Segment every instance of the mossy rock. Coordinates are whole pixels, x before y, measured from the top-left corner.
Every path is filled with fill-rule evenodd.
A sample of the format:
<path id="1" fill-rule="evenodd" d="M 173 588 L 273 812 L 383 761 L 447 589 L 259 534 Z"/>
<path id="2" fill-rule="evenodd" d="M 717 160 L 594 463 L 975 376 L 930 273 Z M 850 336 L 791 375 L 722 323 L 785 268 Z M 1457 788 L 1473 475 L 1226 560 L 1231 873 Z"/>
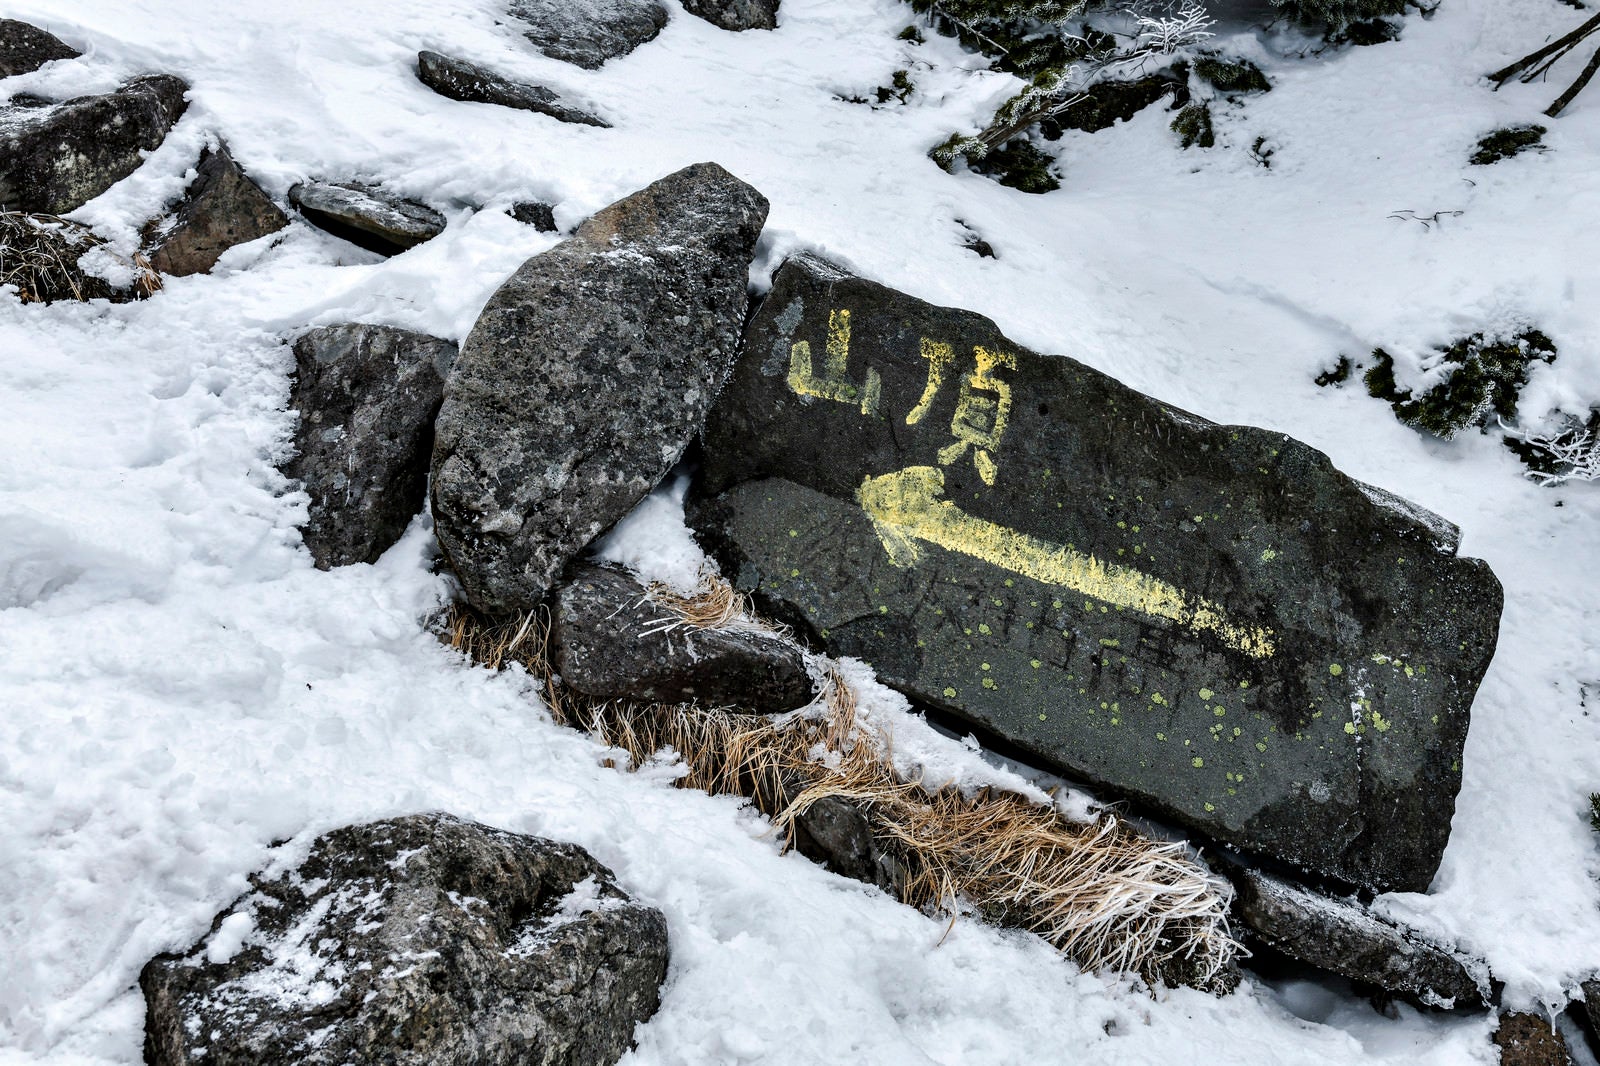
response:
<path id="1" fill-rule="evenodd" d="M 1363 377 L 1369 394 L 1390 403 L 1397 417 L 1406 424 L 1448 440 L 1469 426 L 1484 426 L 1491 414 L 1507 420 L 1514 417 L 1521 390 L 1526 384 L 1533 361 L 1554 362 L 1557 352 L 1554 343 L 1542 332 L 1532 329 L 1505 340 L 1491 339 L 1483 332 L 1461 339 L 1441 351 L 1440 366 L 1448 368 L 1444 379 L 1420 395 L 1400 385 L 1395 376 L 1393 357 L 1382 349 L 1373 350 L 1374 364 Z"/>
<path id="2" fill-rule="evenodd" d="M 1207 55 L 1197 59 L 1194 64 L 1194 72 L 1219 91 L 1225 93 L 1267 92 L 1271 90 L 1271 83 L 1257 65 L 1247 59 Z"/>
<path id="3" fill-rule="evenodd" d="M 1542 143 L 1542 138 L 1547 131 L 1545 126 L 1534 124 L 1524 124 L 1497 129 L 1481 138 L 1477 143 L 1474 153 L 1468 161 L 1473 165 L 1489 165 L 1531 150 L 1545 151 L 1545 147 Z"/>
<path id="4" fill-rule="evenodd" d="M 1213 122 L 1209 107 L 1204 104 L 1190 104 L 1182 109 L 1171 124 L 1171 129 L 1179 135 L 1181 148 L 1187 149 L 1196 146 L 1209 149 L 1215 145 L 1215 138 Z"/>

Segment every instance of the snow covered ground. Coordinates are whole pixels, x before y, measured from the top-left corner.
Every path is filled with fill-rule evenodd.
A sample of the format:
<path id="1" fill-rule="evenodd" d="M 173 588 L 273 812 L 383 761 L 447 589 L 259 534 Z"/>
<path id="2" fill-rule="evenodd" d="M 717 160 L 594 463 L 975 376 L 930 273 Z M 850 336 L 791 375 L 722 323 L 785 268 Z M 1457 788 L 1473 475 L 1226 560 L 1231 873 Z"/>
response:
<path id="1" fill-rule="evenodd" d="M 177 72 L 194 85 L 189 113 L 141 171 L 74 215 L 133 249 L 138 226 L 181 188 L 202 143 L 217 133 L 273 196 L 304 177 L 379 179 L 448 210 L 450 229 L 429 244 L 385 262 L 301 225 L 139 305 L 24 305 L 0 297 L 0 1004 L 0 1061 L 136 1063 L 144 1006 L 133 982 L 147 957 L 191 943 L 256 870 L 336 825 L 430 808 L 580 843 L 668 916 L 675 954 L 662 1008 L 628 1063 L 1491 1063 L 1488 1017 L 1378 1013 L 1319 985 L 1252 982 L 1225 1000 L 1078 973 L 1032 937 L 930 919 L 779 850 L 762 820 L 733 800 L 672 790 L 666 768 L 630 776 L 604 769 L 590 740 L 550 724 L 523 678 L 469 669 L 424 629 L 444 595 L 424 519 L 379 564 L 318 573 L 297 541 L 306 503 L 273 469 L 290 433 L 285 335 L 310 325 L 362 319 L 462 338 L 488 294 L 525 258 L 555 243 L 502 214 L 514 199 L 549 199 L 564 225 L 686 163 L 717 160 L 772 199 L 758 285 L 789 250 L 811 247 L 920 298 L 977 309 L 1036 350 L 1069 354 L 1207 418 L 1281 428 L 1328 452 L 1343 470 L 1433 508 L 1463 526 L 1462 552 L 1487 558 L 1507 588 L 1500 649 L 1475 705 L 1452 841 L 1431 893 L 1383 897 L 1381 908 L 1489 961 L 1514 1007 L 1556 1006 L 1600 965 L 1600 852 L 1583 816 L 1600 761 L 1600 488 L 1535 489 L 1494 439 L 1425 440 L 1356 387 L 1320 390 L 1310 380 L 1341 353 L 1416 352 L 1479 329 L 1535 323 L 1560 345 L 1559 362 L 1536 370 L 1524 411 L 1600 403 L 1600 89 L 1550 124 L 1549 150 L 1484 168 L 1464 165 L 1475 139 L 1499 125 L 1535 119 L 1583 61 L 1569 58 L 1552 83 L 1489 92 L 1478 78 L 1581 18 L 1556 0 L 1448 0 L 1397 43 L 1296 61 L 1253 43 L 1276 89 L 1218 117 L 1219 147 L 1180 153 L 1159 109 L 1109 131 L 1062 139 L 1064 188 L 1041 198 L 933 168 L 924 152 L 953 130 L 974 128 L 1018 85 L 937 38 L 920 47 L 893 39 L 912 16 L 898 0 L 786 0 L 779 31 L 730 35 L 679 10 L 659 39 L 593 73 L 543 58 L 495 20 L 496 0 L 13 0 L 7 10 L 90 52 L 2 87 L 62 96 L 105 90 L 134 73 Z M 603 131 L 434 96 L 411 74 L 417 50 L 430 47 L 558 86 L 616 123 Z M 659 498 L 611 547 L 663 577 L 694 565 L 669 498 Z M 919 88 L 907 106 L 872 110 L 837 98 L 869 91 L 905 67 Z M 997 261 L 966 252 L 959 218 L 992 243 Z M 1460 211 L 1425 229 L 1396 212 Z M 1258 136 L 1274 150 L 1270 170 L 1250 158 Z"/>

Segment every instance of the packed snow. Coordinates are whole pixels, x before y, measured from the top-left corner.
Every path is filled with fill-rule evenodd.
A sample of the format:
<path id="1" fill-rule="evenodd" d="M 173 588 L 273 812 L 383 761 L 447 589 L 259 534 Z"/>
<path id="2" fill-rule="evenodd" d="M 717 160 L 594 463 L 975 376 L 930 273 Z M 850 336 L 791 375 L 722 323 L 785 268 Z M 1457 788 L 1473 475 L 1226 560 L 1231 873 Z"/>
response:
<path id="1" fill-rule="evenodd" d="M 895 39 L 915 17 L 899 0 L 784 0 L 779 30 L 730 35 L 680 9 L 657 40 L 592 72 L 542 57 L 499 19 L 497 0 L 12 0 L 6 14 L 44 27 L 87 53 L 0 85 L 58 98 L 108 90 L 137 73 L 174 72 L 193 84 L 190 111 L 139 171 L 73 215 L 131 253 L 141 224 L 181 190 L 202 146 L 218 137 L 275 199 L 303 178 L 375 180 L 445 211 L 444 235 L 387 261 L 298 223 L 139 304 L 27 305 L 0 299 L 0 1061 L 128 1064 L 141 1060 L 143 962 L 195 942 L 260 868 L 294 862 L 317 834 L 344 824 L 432 809 L 583 845 L 669 920 L 673 956 L 660 1014 L 639 1029 L 629 1063 L 1492 1063 L 1489 1015 L 1377 1011 L 1333 984 L 1253 979 L 1225 999 L 1079 972 L 1033 936 L 926 916 L 782 850 L 765 820 L 737 800 L 674 789 L 671 764 L 620 774 L 590 738 L 552 724 L 529 677 L 475 669 L 440 644 L 428 626 L 448 597 L 425 515 L 379 563 L 318 572 L 298 541 L 307 499 L 276 472 L 291 433 L 288 338 L 305 327 L 358 319 L 462 338 L 492 290 L 524 260 L 558 241 L 506 216 L 512 201 L 546 199 L 564 227 L 684 164 L 714 159 L 773 202 L 752 282 L 759 288 L 788 252 L 812 249 L 888 286 L 991 316 L 1018 343 L 1080 359 L 1170 403 L 1217 421 L 1280 428 L 1327 452 L 1341 470 L 1459 523 L 1462 553 L 1488 559 L 1507 590 L 1499 651 L 1475 702 L 1451 844 L 1430 893 L 1380 896 L 1377 909 L 1490 963 L 1509 1007 L 1557 1010 L 1600 965 L 1600 851 L 1585 814 L 1600 771 L 1600 487 L 1538 488 L 1493 436 L 1425 439 L 1359 387 L 1318 389 L 1315 374 L 1381 344 L 1407 364 L 1464 333 L 1539 326 L 1561 349 L 1523 393 L 1525 418 L 1600 402 L 1600 89 L 1549 124 L 1548 151 L 1468 168 L 1474 141 L 1495 127 L 1534 120 L 1577 69 L 1493 93 L 1480 78 L 1581 18 L 1557 0 L 1447 0 L 1392 44 L 1298 56 L 1286 29 L 1218 28 L 1273 78 L 1274 91 L 1217 111 L 1218 147 L 1180 152 L 1159 107 L 1105 132 L 1061 139 L 1063 189 L 1036 197 L 932 166 L 925 152 L 952 132 L 975 130 L 1020 83 L 931 33 L 923 46 Z M 420 48 L 462 56 L 590 103 L 616 125 L 604 131 L 433 95 L 412 70 Z M 604 544 L 607 554 L 680 585 L 704 562 L 681 522 L 682 480 L 670 483 Z M 926 727 L 854 665 L 868 709 L 949 779 L 1016 778 Z M 903 68 L 917 87 L 904 107 L 848 104 Z M 999 254 L 983 260 L 962 246 L 971 228 Z"/>

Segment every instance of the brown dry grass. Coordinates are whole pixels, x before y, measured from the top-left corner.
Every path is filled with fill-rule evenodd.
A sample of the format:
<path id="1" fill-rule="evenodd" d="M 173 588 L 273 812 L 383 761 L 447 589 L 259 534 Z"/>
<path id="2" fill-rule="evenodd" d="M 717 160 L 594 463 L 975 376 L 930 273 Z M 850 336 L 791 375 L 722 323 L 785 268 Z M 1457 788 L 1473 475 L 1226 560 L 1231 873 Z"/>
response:
<path id="1" fill-rule="evenodd" d="M 66 299 L 81 301 L 98 298 L 122 299 L 147 297 L 162 288 L 161 278 L 141 254 L 123 262 L 131 268 L 136 278 L 132 290 L 117 290 L 104 280 L 84 273 L 78 259 L 93 249 L 105 247 L 106 242 L 84 226 L 57 216 L 0 210 L 0 285 L 16 285 L 20 301 L 48 303 Z"/>
<path id="2" fill-rule="evenodd" d="M 769 718 L 695 706 L 594 701 L 560 688 L 547 658 L 548 615 L 534 612 L 508 623 L 494 623 L 458 605 L 449 618 L 447 638 L 451 646 L 494 670 L 515 662 L 546 683 L 546 701 L 556 720 L 585 730 L 626 755 L 631 770 L 670 751 L 687 770 L 678 786 L 748 797 L 773 820 L 774 828 L 792 843 L 797 819 L 822 799 L 840 798 L 865 813 L 876 844 L 905 869 L 901 900 L 927 912 L 956 916 L 965 904 L 996 923 L 1029 929 L 1084 968 L 1136 973 L 1151 982 L 1181 983 L 1219 992 L 1232 987 L 1239 946 L 1228 931 L 1226 891 L 1221 881 L 1190 859 L 1182 844 L 1153 841 L 1106 814 L 1093 824 L 1077 824 L 1019 794 L 986 790 L 970 796 L 953 787 L 901 779 L 894 770 L 889 738 L 859 719 L 853 691 L 835 675 L 828 679 L 818 703 L 800 712 Z M 723 584 L 698 605 L 685 596 L 680 618 L 711 618 L 724 625 L 749 614 L 741 597 Z"/>

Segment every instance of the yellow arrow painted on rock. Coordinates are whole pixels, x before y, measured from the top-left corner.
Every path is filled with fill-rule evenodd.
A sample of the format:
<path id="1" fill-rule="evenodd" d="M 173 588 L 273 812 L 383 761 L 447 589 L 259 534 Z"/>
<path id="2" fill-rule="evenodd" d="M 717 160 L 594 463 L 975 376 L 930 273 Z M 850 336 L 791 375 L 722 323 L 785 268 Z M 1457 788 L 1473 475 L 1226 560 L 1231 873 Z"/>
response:
<path id="1" fill-rule="evenodd" d="M 892 564 L 903 568 L 915 565 L 922 557 L 921 541 L 971 557 L 1044 584 L 1064 587 L 1093 599 L 1175 622 L 1197 632 L 1213 633 L 1226 644 L 1256 659 L 1273 656 L 1272 630 L 1259 627 L 1241 627 L 1230 622 L 1220 606 L 1145 573 L 1027 535 L 965 513 L 944 498 L 944 472 L 936 467 L 921 466 L 863 480 L 856 498 L 872 522 Z"/>

